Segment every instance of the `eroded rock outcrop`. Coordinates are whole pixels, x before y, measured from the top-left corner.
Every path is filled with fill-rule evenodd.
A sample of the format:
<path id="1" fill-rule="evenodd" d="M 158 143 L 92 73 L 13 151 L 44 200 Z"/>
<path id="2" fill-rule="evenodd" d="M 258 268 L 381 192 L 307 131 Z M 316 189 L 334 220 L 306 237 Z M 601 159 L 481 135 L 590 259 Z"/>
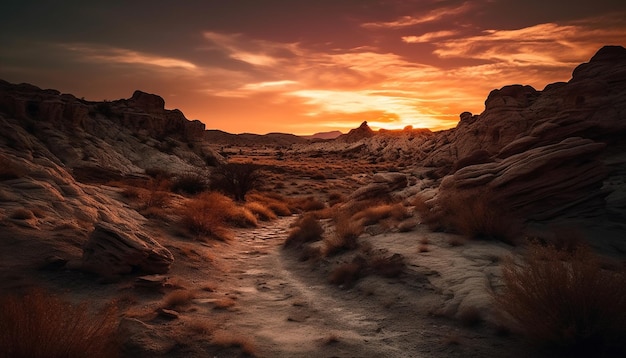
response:
<path id="1" fill-rule="evenodd" d="M 16 85 L 0 80 L 0 114 L 7 145 L 11 147 L 29 149 L 28 141 L 40 141 L 58 161 L 71 168 L 82 167 L 106 168 L 122 173 L 142 173 L 146 168 L 159 167 L 177 172 L 189 171 L 195 167 L 218 163 L 223 159 L 212 150 L 204 140 L 204 124 L 198 121 L 188 121 L 179 110 L 166 110 L 163 98 L 137 90 L 130 99 L 113 101 L 91 102 L 52 90 L 42 90 L 34 86 L 25 84 Z M 15 137 L 19 127 L 23 133 Z"/>
<path id="2" fill-rule="evenodd" d="M 172 253 L 139 229 L 120 224 L 114 224 L 103 222 L 98 222 L 95 227 L 84 247 L 81 265 L 81 269 L 98 274 L 104 277 L 112 277 L 133 272 L 140 272 L 146 274 L 162 274 L 168 272 L 170 266 L 174 260 Z"/>
<path id="3" fill-rule="evenodd" d="M 488 196 L 493 203 L 498 205 L 509 214 L 532 220 L 544 220 L 570 216 L 598 215 L 604 208 L 603 198 L 607 193 L 601 189 L 608 172 L 599 158 L 606 145 L 582 138 L 568 138 L 559 143 L 536 148 L 493 162 L 467 166 L 444 178 L 440 186 L 438 200 L 445 203 L 452 196 L 468 197 L 472 192 Z"/>

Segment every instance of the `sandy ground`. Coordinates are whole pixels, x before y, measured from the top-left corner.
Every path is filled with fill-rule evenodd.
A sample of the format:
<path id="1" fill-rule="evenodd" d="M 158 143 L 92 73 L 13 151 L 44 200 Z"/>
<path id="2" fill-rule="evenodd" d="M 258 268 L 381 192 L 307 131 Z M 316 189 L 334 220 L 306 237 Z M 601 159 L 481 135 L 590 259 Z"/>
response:
<path id="1" fill-rule="evenodd" d="M 359 239 L 362 247 L 383 256 L 402 255 L 407 266 L 398 277 L 367 276 L 348 287 L 332 285 L 328 280 L 330 270 L 353 259 L 357 252 L 349 252 L 316 261 L 299 262 L 297 252 L 281 248 L 297 216 L 280 218 L 251 229 L 234 229 L 235 238 L 227 243 L 212 240 L 201 242 L 183 232 L 174 220 L 151 219 L 144 222 L 146 232 L 172 252 L 175 260 L 168 274 L 143 277 L 129 275 L 112 282 L 86 273 L 43 265 L 47 257 L 57 255 L 64 259 L 79 259 L 88 230 L 73 227 L 48 229 L 42 218 L 37 226 L 16 227 L 17 220 L 0 229 L 0 288 L 8 293 L 32 286 L 43 286 L 69 300 L 90 302 L 95 309 L 113 300 L 119 307 L 122 356 L 145 357 L 233 357 L 249 355 L 264 357 L 525 357 L 538 355 L 516 334 L 502 335 L 489 293 L 498 286 L 502 259 L 515 251 L 501 243 L 467 241 L 460 245 L 451 245 L 458 237 L 429 231 L 423 224 L 409 232 L 401 233 L 370 227 Z M 360 164 L 348 166 L 340 160 L 327 167 L 325 179 L 314 181 L 309 177 L 323 167 L 318 157 L 316 162 L 301 161 L 301 171 L 288 171 L 295 164 L 278 162 L 287 169 L 271 174 L 268 189 L 273 185 L 285 195 L 318 195 L 321 199 L 334 190 L 346 194 L 367 183 L 370 174 L 380 168 Z M 94 190 L 117 201 L 124 202 L 119 189 L 104 186 Z"/>
<path id="2" fill-rule="evenodd" d="M 456 291 L 471 291 L 472 279 L 479 275 L 469 262 L 461 263 L 464 257 L 480 257 L 481 247 L 467 247 L 448 250 L 445 238 L 432 234 L 429 252 L 419 254 L 409 239 L 421 233 L 390 234 L 364 238 L 364 241 L 375 242 L 389 252 L 410 253 L 408 270 L 398 278 L 366 277 L 349 289 L 328 284 L 326 269 L 332 262 L 308 263 L 299 262 L 292 253 L 281 248 L 293 217 L 286 217 L 254 229 L 238 229 L 234 240 L 228 244 L 213 242 L 196 249 L 198 255 L 211 258 L 205 263 L 180 263 L 174 266 L 169 280 L 195 292 L 195 298 L 177 310 L 179 317 L 174 320 L 165 320 L 151 313 L 155 310 L 155 302 L 145 304 L 147 314 L 139 314 L 138 319 L 149 324 L 156 338 L 144 340 L 142 349 L 157 355 L 172 356 L 200 356 L 210 352 L 216 356 L 239 356 L 239 349 L 221 349 L 204 344 L 218 332 L 223 332 L 257 356 L 266 357 L 501 357 L 528 356 L 528 352 L 519 338 L 498 336 L 495 328 L 486 323 L 469 326 L 458 320 L 447 318 L 440 310 L 459 296 L 466 297 L 472 293 L 465 292 L 455 296 Z M 193 327 L 207 325 L 206 332 L 194 332 Z M 463 288 L 448 289 L 454 283 Z M 454 255 L 445 250 L 466 253 Z M 479 285 L 478 292 L 485 292 L 485 288 Z M 440 266 L 436 272 L 428 266 Z M 164 340 L 173 342 L 161 347 Z M 346 257 L 335 257 L 338 262 Z"/>

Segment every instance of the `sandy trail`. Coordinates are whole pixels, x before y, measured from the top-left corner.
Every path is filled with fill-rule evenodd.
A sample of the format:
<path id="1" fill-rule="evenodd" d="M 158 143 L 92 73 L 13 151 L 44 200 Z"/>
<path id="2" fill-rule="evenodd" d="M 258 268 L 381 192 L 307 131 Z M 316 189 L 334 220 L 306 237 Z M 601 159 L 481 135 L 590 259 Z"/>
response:
<path id="1" fill-rule="evenodd" d="M 428 309 L 441 299 L 441 295 L 433 290 L 419 267 L 410 266 L 400 278 L 367 277 L 348 290 L 327 284 L 325 273 L 308 263 L 298 262 L 292 252 L 282 250 L 281 246 L 289 230 L 293 217 L 285 217 L 263 225 L 255 229 L 241 229 L 236 231 L 236 238 L 231 244 L 217 248 L 214 253 L 224 264 L 217 293 L 236 300 L 235 308 L 222 316 L 224 329 L 241 333 L 254 341 L 259 356 L 268 357 L 455 357 L 512 356 L 507 338 L 496 337 L 484 327 L 461 327 L 456 321 L 429 316 Z M 206 312 L 207 317 L 216 312 Z"/>

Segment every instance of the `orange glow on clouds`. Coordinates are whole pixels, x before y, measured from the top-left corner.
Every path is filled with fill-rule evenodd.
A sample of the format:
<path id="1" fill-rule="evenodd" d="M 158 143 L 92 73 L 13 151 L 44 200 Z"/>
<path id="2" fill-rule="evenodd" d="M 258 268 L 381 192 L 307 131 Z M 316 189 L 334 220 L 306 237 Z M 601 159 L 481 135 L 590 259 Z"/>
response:
<path id="1" fill-rule="evenodd" d="M 122 41 L 118 46 L 86 41 L 48 41 L 42 49 L 60 58 L 61 68 L 71 68 L 71 72 L 46 72 L 45 67 L 32 69 L 18 59 L 7 65 L 0 62 L 0 79 L 10 72 L 15 80 L 58 89 L 96 100 L 129 97 L 136 88 L 164 96 L 167 108 L 180 108 L 189 119 L 201 119 L 209 129 L 220 129 L 234 133 L 248 132 L 263 133 L 280 131 L 302 134 L 333 130 L 347 131 L 366 119 L 373 128 L 427 127 L 436 130 L 455 127 L 461 112 L 481 113 L 484 108 L 484 101 L 491 90 L 510 84 L 528 84 L 540 90 L 549 83 L 568 80 L 575 66 L 586 61 L 602 46 L 608 44 L 626 44 L 626 13 L 617 11 L 609 15 L 566 21 L 534 22 L 512 28 L 479 26 L 468 19 L 493 5 L 491 1 L 459 2 L 455 5 L 438 7 L 439 2 L 420 2 L 421 10 L 407 11 L 394 18 L 351 20 L 356 41 L 332 40 L 342 34 L 338 32 L 329 37 L 314 37 L 323 26 L 297 36 L 289 36 L 290 28 L 284 28 L 285 36 L 265 36 L 254 31 L 219 30 L 204 26 L 193 27 L 195 33 L 185 35 L 195 41 L 191 44 L 178 44 L 176 39 L 169 41 L 178 48 L 170 51 L 168 45 L 136 46 Z M 30 59 L 38 54 L 27 45 L 12 50 L 12 56 Z"/>

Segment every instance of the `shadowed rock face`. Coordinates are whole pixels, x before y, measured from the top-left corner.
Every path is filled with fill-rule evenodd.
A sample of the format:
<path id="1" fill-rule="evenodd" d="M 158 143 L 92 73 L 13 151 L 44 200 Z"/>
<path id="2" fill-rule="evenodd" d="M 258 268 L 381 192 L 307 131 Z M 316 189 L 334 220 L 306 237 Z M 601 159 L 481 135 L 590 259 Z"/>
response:
<path id="1" fill-rule="evenodd" d="M 180 110 L 164 110 L 164 100 L 159 96 L 138 91 L 128 100 L 96 102 L 85 101 L 68 94 L 62 94 L 54 90 L 42 90 L 34 86 L 25 84 L 16 85 L 0 80 L 0 119 L 3 128 L 8 129 L 1 134 L 6 138 L 6 145 L 21 150 L 33 149 L 33 141 L 42 143 L 58 162 L 71 168 L 86 167 L 104 168 L 121 173 L 136 173 L 148 168 L 158 167 L 175 171 L 183 171 L 223 160 L 204 141 L 204 124 L 198 121 L 188 121 Z"/>
<path id="2" fill-rule="evenodd" d="M 100 222 L 95 227 L 84 247 L 81 268 L 105 277 L 114 277 L 121 274 L 126 274 L 136 271 L 148 274 L 162 274 L 168 272 L 174 258 L 171 252 L 137 228 L 132 228 L 119 224 Z"/>
<path id="3" fill-rule="evenodd" d="M 577 67 L 574 71 L 572 81 L 547 86 L 543 91 L 536 91 L 532 87 L 515 85 L 492 91 L 486 101 L 486 110 L 478 116 L 465 115 L 457 127 L 448 134 L 450 142 L 436 149 L 432 156 L 442 162 L 475 157 L 478 150 L 482 155 L 475 165 L 458 166 L 441 182 L 439 198 L 443 200 L 446 196 L 480 190 L 488 192 L 496 200 L 525 218 L 542 220 L 566 216 L 600 215 L 608 210 L 624 215 L 626 209 L 622 200 L 624 188 L 610 185 L 615 182 L 625 182 L 624 139 L 626 135 L 626 49 L 618 46 L 608 46 L 601 49 L 590 61 Z M 611 207 L 607 208 L 604 199 L 608 194 Z"/>

